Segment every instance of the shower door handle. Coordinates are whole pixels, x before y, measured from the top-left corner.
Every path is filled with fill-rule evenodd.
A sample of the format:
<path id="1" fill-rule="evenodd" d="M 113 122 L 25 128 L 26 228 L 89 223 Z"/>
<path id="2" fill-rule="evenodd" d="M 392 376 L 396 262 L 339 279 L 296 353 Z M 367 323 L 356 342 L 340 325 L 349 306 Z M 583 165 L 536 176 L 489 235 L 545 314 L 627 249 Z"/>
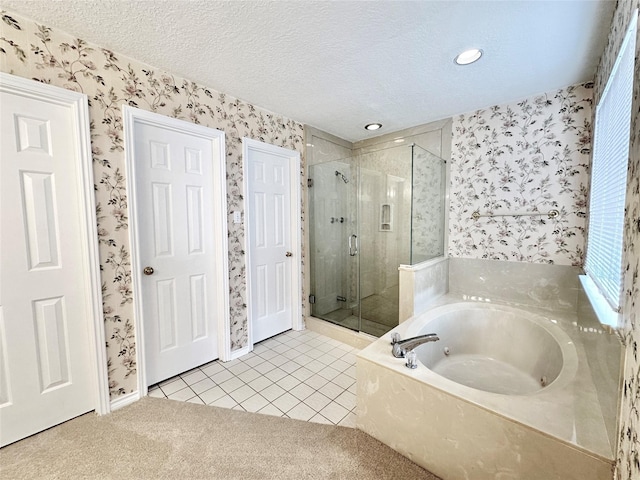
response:
<path id="1" fill-rule="evenodd" d="M 358 253 L 358 242 L 357 235 L 353 234 L 351 235 L 350 235 L 348 239 L 349 253 L 350 256 L 356 256 Z"/>

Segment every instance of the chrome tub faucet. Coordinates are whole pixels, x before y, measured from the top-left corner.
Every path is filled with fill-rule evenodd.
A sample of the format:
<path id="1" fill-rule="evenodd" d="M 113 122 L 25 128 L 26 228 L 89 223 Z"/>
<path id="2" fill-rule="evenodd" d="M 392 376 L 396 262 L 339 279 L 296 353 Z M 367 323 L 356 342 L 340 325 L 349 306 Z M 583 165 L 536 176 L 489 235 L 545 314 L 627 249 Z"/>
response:
<path id="1" fill-rule="evenodd" d="M 392 336 L 392 353 L 395 358 L 403 358 L 408 355 L 406 367 L 411 368 L 416 368 L 417 366 L 414 349 L 419 346 L 425 343 L 438 341 L 439 337 L 435 333 L 431 333 L 410 338 L 409 339 L 401 340 L 399 334 L 395 333 Z"/>

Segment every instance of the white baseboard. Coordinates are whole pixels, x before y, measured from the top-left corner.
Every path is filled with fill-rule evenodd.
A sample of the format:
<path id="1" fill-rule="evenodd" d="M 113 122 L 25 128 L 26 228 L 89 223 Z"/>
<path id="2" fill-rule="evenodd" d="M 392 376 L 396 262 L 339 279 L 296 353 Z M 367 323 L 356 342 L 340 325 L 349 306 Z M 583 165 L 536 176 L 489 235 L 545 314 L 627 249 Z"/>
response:
<path id="1" fill-rule="evenodd" d="M 249 353 L 252 351 L 252 346 L 247 346 L 237 350 L 231 351 L 231 356 L 230 360 L 233 360 Z"/>
<path id="2" fill-rule="evenodd" d="M 112 411 L 114 411 L 121 408 L 140 400 L 140 396 L 138 391 L 137 391 L 121 396 L 111 401 L 110 406 Z"/>

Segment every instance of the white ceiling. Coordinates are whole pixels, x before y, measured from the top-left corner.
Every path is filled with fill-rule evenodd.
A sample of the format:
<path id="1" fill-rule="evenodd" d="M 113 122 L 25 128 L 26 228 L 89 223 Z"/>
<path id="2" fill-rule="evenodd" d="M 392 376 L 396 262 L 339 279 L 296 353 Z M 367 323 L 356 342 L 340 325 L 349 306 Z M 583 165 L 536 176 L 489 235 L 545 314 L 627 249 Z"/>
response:
<path id="1" fill-rule="evenodd" d="M 363 139 L 481 108 L 512 101 L 592 79 L 605 42 L 615 2 L 607 0 L 565 0 L 439 1 L 419 0 L 329 1 L 307 0 L 287 1 L 141 0 L 0 0 L 2 7 L 136 59 L 352 141 Z M 478 63 L 464 67 L 453 64 L 454 55 L 470 47 L 482 48 L 486 54 Z M 379 121 L 385 126 L 376 133 L 365 132 L 364 124 Z"/>

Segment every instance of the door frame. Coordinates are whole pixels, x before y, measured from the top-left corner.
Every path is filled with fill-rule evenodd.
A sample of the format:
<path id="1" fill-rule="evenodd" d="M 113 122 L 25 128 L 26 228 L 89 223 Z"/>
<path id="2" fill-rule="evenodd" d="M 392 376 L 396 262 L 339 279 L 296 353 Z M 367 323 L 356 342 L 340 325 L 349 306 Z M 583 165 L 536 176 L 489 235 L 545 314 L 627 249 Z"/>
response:
<path id="1" fill-rule="evenodd" d="M 89 323 L 89 348 L 93 374 L 94 407 L 97 414 L 102 415 L 111 412 L 108 377 L 106 345 L 104 325 L 98 243 L 93 164 L 90 133 L 90 119 L 88 107 L 88 95 L 2 72 L 0 72 L 0 91 L 19 95 L 24 97 L 69 107 L 72 113 L 75 144 L 79 163 L 76 167 L 80 199 L 79 206 L 82 216 L 80 227 L 82 234 L 82 249 L 81 256 L 86 274 L 90 281 L 86 292 L 90 305 L 92 319 Z"/>
<path id="2" fill-rule="evenodd" d="M 122 109 L 126 172 L 126 185 L 128 194 L 129 216 L 129 235 L 131 248 L 132 282 L 133 289 L 136 345 L 136 356 L 138 376 L 138 397 L 147 396 L 148 391 L 145 360 L 144 314 L 141 301 L 142 295 L 140 249 L 136 200 L 137 196 L 136 179 L 134 128 L 136 123 L 165 128 L 181 133 L 198 136 L 211 142 L 213 155 L 218 157 L 219 161 L 214 161 L 212 167 L 213 184 L 221 187 L 212 193 L 213 205 L 209 205 L 214 227 L 218 233 L 214 238 L 216 251 L 221 253 L 222 276 L 215 278 L 212 294 L 216 296 L 214 317 L 217 318 L 218 353 L 221 360 L 226 361 L 230 359 L 230 339 L 228 255 L 227 198 L 225 135 L 222 131 L 133 107 L 123 104 Z"/>
<path id="3" fill-rule="evenodd" d="M 291 251 L 293 255 L 293 260 L 291 284 L 292 313 L 293 317 L 292 326 L 293 330 L 302 330 L 304 326 L 302 315 L 302 251 L 301 190 L 301 157 L 299 152 L 285 148 L 265 143 L 245 136 L 242 140 L 243 145 L 242 166 L 244 175 L 243 192 L 245 203 L 244 209 L 245 213 L 244 223 L 246 242 L 246 270 L 247 308 L 247 316 L 248 346 L 238 351 L 237 356 L 253 351 L 253 331 L 252 324 L 254 316 L 253 301 L 253 293 L 251 287 L 251 233 L 250 229 L 252 213 L 249 208 L 249 187 L 250 179 L 248 175 L 248 158 L 250 151 L 258 151 L 282 157 L 288 159 L 290 175 L 290 193 L 291 197 L 290 216 L 290 232 L 292 240 Z"/>

